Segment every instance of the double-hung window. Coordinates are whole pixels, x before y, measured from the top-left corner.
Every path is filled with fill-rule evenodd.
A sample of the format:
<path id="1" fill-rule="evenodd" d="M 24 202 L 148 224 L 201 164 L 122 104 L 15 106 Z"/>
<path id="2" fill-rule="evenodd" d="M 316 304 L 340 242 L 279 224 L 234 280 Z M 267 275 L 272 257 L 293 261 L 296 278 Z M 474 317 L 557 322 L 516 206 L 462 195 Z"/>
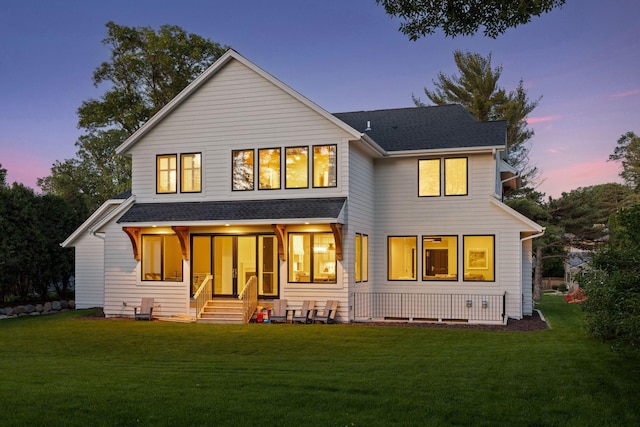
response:
<path id="1" fill-rule="evenodd" d="M 156 169 L 157 173 L 156 188 L 157 193 L 176 193 L 177 171 L 177 157 L 174 153 L 170 155 L 158 155 L 156 159 Z"/>

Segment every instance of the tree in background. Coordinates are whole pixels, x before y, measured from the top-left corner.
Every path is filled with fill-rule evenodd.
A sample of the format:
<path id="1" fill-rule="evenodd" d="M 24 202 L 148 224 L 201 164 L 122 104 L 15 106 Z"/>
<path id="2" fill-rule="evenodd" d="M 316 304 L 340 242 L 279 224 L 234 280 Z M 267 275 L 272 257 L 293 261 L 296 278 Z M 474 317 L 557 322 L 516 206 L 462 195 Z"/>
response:
<path id="1" fill-rule="evenodd" d="M 528 158 L 529 148 L 527 144 L 535 132 L 527 127 L 526 118 L 536 107 L 540 99 L 530 101 L 521 79 L 517 88 L 509 93 L 497 84 L 502 72 L 502 66 L 493 68 L 491 62 L 491 53 L 486 58 L 477 53 L 467 52 L 456 50 L 453 54 L 454 60 L 458 68 L 459 75 L 448 76 L 441 72 L 433 82 L 435 89 L 431 90 L 425 87 L 424 92 L 431 102 L 436 105 L 461 104 L 479 121 L 505 120 L 507 124 L 507 134 L 508 162 L 518 170 L 523 179 L 524 186 L 533 182 L 538 174 L 537 168 L 529 166 Z M 418 97 L 412 96 L 414 103 L 418 106 L 427 106 Z"/>
<path id="2" fill-rule="evenodd" d="M 398 29 L 414 41 L 423 36 L 434 33 L 439 27 L 448 36 L 472 35 L 478 32 L 480 27 L 484 27 L 483 32 L 485 36 L 494 38 L 503 33 L 509 28 L 528 23 L 533 16 L 539 16 L 563 5 L 566 0 L 458 0 L 452 1 L 430 0 L 375 0 L 384 7 L 387 14 L 400 18 L 403 22 Z"/>
<path id="3" fill-rule="evenodd" d="M 583 303 L 583 308 L 586 313 L 586 322 L 589 332 L 601 340 L 612 342 L 615 348 L 640 353 L 640 262 L 640 204 L 619 211 L 609 223 L 610 233 L 609 244 L 596 251 L 591 263 L 594 269 L 579 279 L 587 298 Z"/>
<path id="4" fill-rule="evenodd" d="M 56 289 L 61 297 L 65 294 L 74 271 L 73 258 L 73 251 L 60 247 L 60 243 L 75 229 L 79 220 L 77 214 L 67 202 L 56 196 L 35 194 L 33 190 L 21 184 L 15 183 L 11 186 L 4 185 L 0 186 L 0 252 L 0 300 L 10 297 L 24 298 L 36 294 L 41 298 L 46 298 L 51 288 Z"/>
<path id="5" fill-rule="evenodd" d="M 130 188 L 131 170 L 130 159 L 115 155 L 115 149 L 225 52 L 227 47 L 190 33 L 177 26 L 163 25 L 157 32 L 149 27 L 128 27 L 107 22 L 107 36 L 102 42 L 111 48 L 111 58 L 100 65 L 93 74 L 93 83 L 97 87 L 107 83 L 110 87 L 100 98 L 84 101 L 78 110 L 79 127 L 87 132 L 76 141 L 77 158 L 56 162 L 51 169 L 51 175 L 37 181 L 44 192 L 61 196 L 81 210 L 91 212 L 106 200 Z"/>
<path id="6" fill-rule="evenodd" d="M 621 161 L 623 169 L 619 176 L 636 191 L 640 191 L 640 137 L 633 132 L 627 132 L 618 139 L 614 153 L 609 156 L 609 161 Z"/>

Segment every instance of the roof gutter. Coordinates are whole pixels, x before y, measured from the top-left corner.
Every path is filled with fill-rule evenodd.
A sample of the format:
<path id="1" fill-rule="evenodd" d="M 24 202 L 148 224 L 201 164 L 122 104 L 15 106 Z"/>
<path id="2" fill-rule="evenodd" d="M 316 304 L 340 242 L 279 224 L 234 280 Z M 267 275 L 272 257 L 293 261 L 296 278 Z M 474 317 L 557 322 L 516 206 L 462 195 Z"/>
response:
<path id="1" fill-rule="evenodd" d="M 413 157 L 423 155 L 455 155 L 463 153 L 476 154 L 489 153 L 493 153 L 503 147 L 501 146 L 487 146 L 483 147 L 465 147 L 441 149 L 410 150 L 386 152 L 388 157 Z"/>

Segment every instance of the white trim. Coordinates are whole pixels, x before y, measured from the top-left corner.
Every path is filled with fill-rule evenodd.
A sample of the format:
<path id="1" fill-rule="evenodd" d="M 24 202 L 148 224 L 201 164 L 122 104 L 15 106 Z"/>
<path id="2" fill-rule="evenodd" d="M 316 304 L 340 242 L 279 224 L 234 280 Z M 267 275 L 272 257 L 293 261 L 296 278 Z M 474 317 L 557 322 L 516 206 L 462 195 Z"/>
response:
<path id="1" fill-rule="evenodd" d="M 93 235 L 97 229 L 124 209 L 128 207 L 135 199 L 134 195 L 126 199 L 110 199 L 106 201 L 86 220 L 63 242 L 59 245 L 62 247 L 73 247 L 72 243 L 78 238 L 88 232 Z M 107 214 L 105 216 L 105 212 L 114 205 L 120 205 Z"/>
<path id="2" fill-rule="evenodd" d="M 494 197 L 490 196 L 490 201 L 495 205 L 504 211 L 529 227 L 530 227 L 532 232 L 540 233 L 544 233 L 545 228 L 516 211 Z"/>
<path id="3" fill-rule="evenodd" d="M 450 155 L 473 154 L 492 153 L 496 150 L 504 149 L 504 146 L 485 146 L 483 147 L 464 147 L 454 148 L 434 149 L 412 150 L 394 151 L 386 152 L 386 157 L 404 157 L 427 156 L 443 156 Z"/>

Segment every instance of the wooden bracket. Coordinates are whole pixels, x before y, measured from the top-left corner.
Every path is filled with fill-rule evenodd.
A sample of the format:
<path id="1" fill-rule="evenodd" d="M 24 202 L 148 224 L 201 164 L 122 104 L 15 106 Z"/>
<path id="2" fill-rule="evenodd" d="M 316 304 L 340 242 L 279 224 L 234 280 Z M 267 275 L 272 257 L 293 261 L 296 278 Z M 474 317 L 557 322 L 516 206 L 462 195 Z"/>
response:
<path id="1" fill-rule="evenodd" d="M 336 247 L 336 260 L 342 261 L 343 257 L 342 248 L 342 224 L 336 223 L 329 223 L 334 236 Z"/>
<path id="2" fill-rule="evenodd" d="M 189 226 L 171 226 L 172 229 L 176 234 L 179 240 L 182 252 L 183 260 L 189 260 Z"/>
<path id="3" fill-rule="evenodd" d="M 286 258 L 285 245 L 285 232 L 286 226 L 279 224 L 273 224 L 272 227 L 275 233 L 278 243 L 278 252 L 280 261 L 286 261 L 287 257 Z"/>
<path id="4" fill-rule="evenodd" d="M 123 227 L 123 231 L 127 234 L 130 239 L 132 246 L 134 259 L 138 261 L 140 260 L 140 245 L 141 231 L 140 227 Z"/>

